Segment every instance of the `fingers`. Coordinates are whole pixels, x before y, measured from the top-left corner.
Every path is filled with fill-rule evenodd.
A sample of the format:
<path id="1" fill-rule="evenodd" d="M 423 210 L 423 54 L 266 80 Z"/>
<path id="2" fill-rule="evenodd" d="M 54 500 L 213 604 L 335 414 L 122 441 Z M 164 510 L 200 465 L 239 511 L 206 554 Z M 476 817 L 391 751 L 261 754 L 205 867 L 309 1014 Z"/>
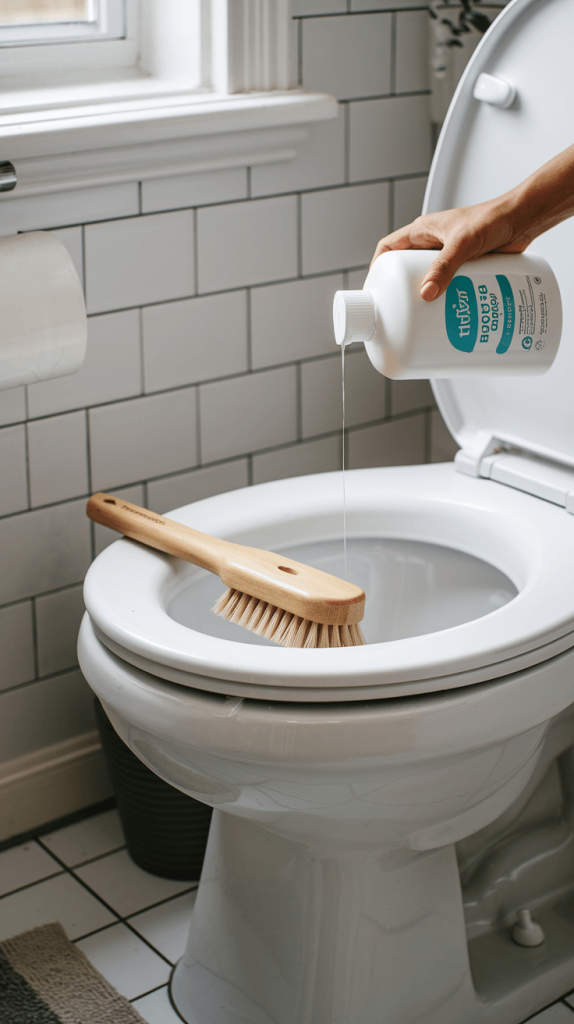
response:
<path id="1" fill-rule="evenodd" d="M 447 243 L 434 260 L 422 281 L 420 291 L 421 297 L 426 301 L 430 302 L 442 295 L 462 264 L 477 255 L 476 246 L 473 238 L 465 238 L 455 242 Z"/>
<path id="2" fill-rule="evenodd" d="M 414 247 L 410 231 L 410 225 L 405 228 L 386 236 L 378 242 L 374 255 L 371 261 L 371 265 L 379 256 L 385 252 L 400 249 L 406 249 Z"/>

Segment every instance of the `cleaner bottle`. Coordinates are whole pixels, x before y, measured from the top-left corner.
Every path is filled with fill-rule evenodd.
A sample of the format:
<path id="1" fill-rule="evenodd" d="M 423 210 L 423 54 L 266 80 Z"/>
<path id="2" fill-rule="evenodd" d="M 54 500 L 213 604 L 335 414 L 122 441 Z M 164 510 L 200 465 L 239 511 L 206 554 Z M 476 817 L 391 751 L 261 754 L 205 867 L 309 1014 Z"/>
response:
<path id="1" fill-rule="evenodd" d="M 533 252 L 514 254 L 491 254 L 463 264 L 443 295 L 430 303 L 420 297 L 421 282 L 437 253 L 430 250 L 401 250 L 384 253 L 373 263 L 362 291 L 337 291 L 333 311 L 336 341 L 340 346 L 362 341 L 375 368 L 387 377 L 401 379 L 541 374 L 550 368 L 558 350 L 562 327 L 562 305 L 557 281 L 547 261 Z"/>

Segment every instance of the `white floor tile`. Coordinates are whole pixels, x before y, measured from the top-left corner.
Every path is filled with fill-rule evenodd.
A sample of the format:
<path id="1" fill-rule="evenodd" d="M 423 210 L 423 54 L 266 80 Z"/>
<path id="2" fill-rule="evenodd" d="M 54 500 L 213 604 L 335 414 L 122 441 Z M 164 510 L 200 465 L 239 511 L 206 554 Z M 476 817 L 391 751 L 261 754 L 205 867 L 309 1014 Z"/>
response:
<path id="1" fill-rule="evenodd" d="M 573 1024 L 574 1018 L 572 1011 L 562 1003 L 557 1003 L 531 1018 L 529 1018 L 528 1024 L 536 1022 L 536 1024 Z"/>
<path id="2" fill-rule="evenodd" d="M 189 882 L 180 882 L 163 879 L 145 872 L 134 864 L 126 850 L 122 850 L 77 869 L 76 874 L 122 916 L 128 916 L 189 888 Z"/>
<path id="3" fill-rule="evenodd" d="M 35 842 L 31 842 L 17 846 L 0 853 L 0 897 L 23 886 L 29 885 L 61 871 L 60 865 L 54 860 Z"/>
<path id="4" fill-rule="evenodd" d="M 130 924 L 156 948 L 174 964 L 183 955 L 188 935 L 191 915 L 195 903 L 196 895 L 196 890 L 130 918 Z"/>
<path id="5" fill-rule="evenodd" d="M 181 1024 L 181 1018 L 175 1011 L 171 1005 L 167 987 L 166 987 L 143 997 L 133 1002 L 133 1006 L 142 1017 L 149 1024 Z"/>
<path id="6" fill-rule="evenodd" d="M 132 999 L 168 981 L 171 969 L 169 965 L 146 945 L 128 928 L 122 924 L 119 924 L 80 941 L 76 944 L 85 954 L 96 969 L 112 984 L 114 988 L 128 999 Z"/>
<path id="7" fill-rule="evenodd" d="M 90 859 L 110 852 L 123 845 L 125 841 L 119 815 L 115 808 L 55 831 L 42 837 L 42 843 L 46 846 L 68 866 L 74 866 Z"/>
<path id="8" fill-rule="evenodd" d="M 0 940 L 10 937 L 40 925 L 60 921 L 69 938 L 73 940 L 114 922 L 115 918 L 105 907 L 70 875 L 65 873 L 4 897 L 0 901 Z"/>

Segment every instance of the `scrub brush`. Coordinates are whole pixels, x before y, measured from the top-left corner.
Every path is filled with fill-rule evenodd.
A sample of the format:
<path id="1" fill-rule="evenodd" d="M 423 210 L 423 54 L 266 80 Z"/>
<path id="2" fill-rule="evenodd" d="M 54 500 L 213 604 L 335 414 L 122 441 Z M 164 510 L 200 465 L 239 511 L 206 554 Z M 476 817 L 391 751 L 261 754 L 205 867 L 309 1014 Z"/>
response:
<path id="1" fill-rule="evenodd" d="M 365 595 L 360 588 L 336 577 L 283 556 L 219 539 L 195 530 L 126 501 L 98 492 L 88 500 L 87 515 L 93 520 L 157 550 L 182 558 L 216 574 L 228 588 L 212 610 L 224 618 L 284 647 L 321 648 L 355 646 L 365 643 L 359 624 L 364 615 Z"/>

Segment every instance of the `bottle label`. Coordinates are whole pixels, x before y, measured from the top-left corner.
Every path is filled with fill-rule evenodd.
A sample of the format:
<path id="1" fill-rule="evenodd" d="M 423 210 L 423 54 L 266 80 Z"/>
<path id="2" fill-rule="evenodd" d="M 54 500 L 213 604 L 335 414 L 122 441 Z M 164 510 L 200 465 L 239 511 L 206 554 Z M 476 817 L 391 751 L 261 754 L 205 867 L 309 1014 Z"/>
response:
<path id="1" fill-rule="evenodd" d="M 548 330 L 548 316 L 547 299 L 542 280 L 539 276 L 511 273 L 507 275 L 477 275 L 473 278 L 463 275 L 457 275 L 448 286 L 445 298 L 445 323 L 447 335 L 452 346 L 462 352 L 494 352 L 499 355 L 504 355 L 512 345 L 512 351 L 519 349 L 527 352 L 534 348 L 539 351 L 544 347 Z"/>

